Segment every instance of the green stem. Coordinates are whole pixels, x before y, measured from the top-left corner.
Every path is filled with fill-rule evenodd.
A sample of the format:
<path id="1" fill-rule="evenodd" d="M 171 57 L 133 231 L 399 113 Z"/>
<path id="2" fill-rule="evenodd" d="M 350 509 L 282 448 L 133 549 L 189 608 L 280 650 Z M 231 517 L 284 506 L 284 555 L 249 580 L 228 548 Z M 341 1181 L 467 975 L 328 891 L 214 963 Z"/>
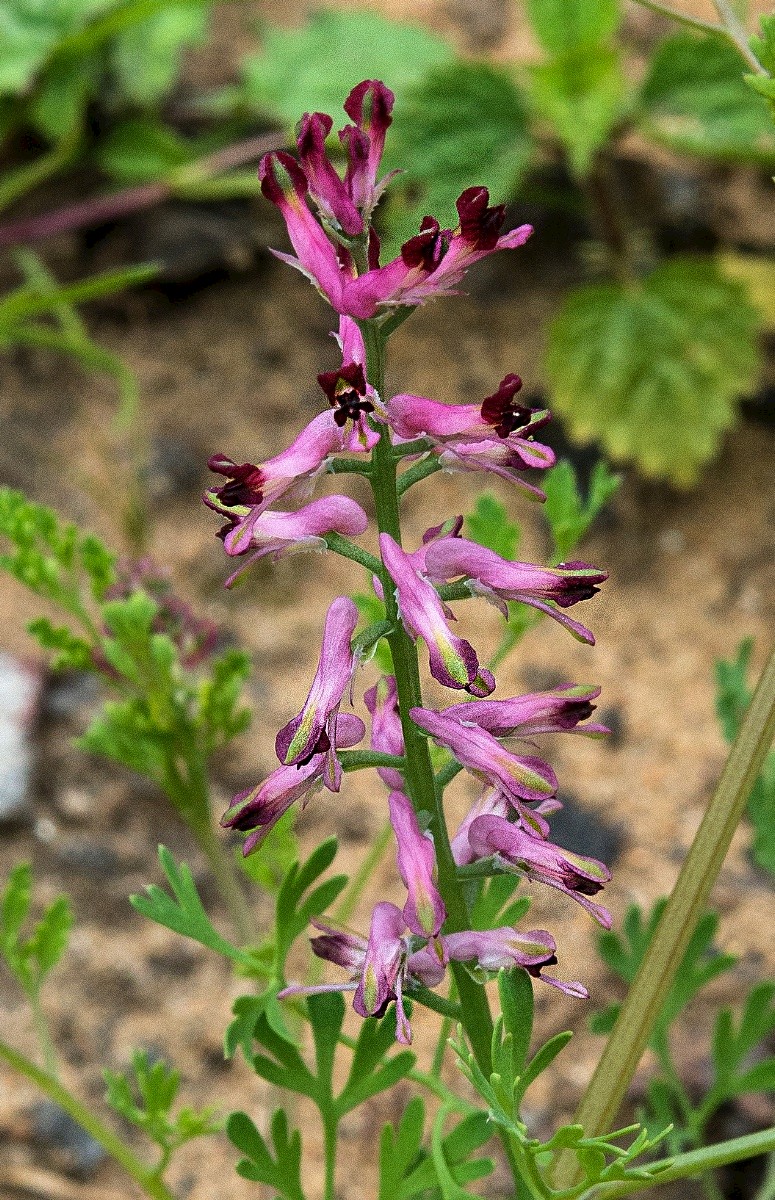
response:
<path id="1" fill-rule="evenodd" d="M 754 73 L 769 76 L 769 73 L 759 61 L 750 48 L 748 34 L 728 0 L 712 0 L 723 27 L 723 31 L 728 39 L 737 50 Z"/>
<path id="2" fill-rule="evenodd" d="M 723 27 L 716 23 L 692 16 L 658 0 L 636 0 L 641 6 L 691 28 L 695 28 L 704 32 L 723 33 Z"/>
<path id="3" fill-rule="evenodd" d="M 207 822 L 198 823 L 191 827 L 198 844 L 206 856 L 220 893 L 226 905 L 241 946 L 256 946 L 260 940 L 258 931 L 232 857 L 229 851 L 225 850 L 213 832 L 208 818 Z"/>
<path id="4" fill-rule="evenodd" d="M 397 481 L 397 492 L 400 497 L 412 486 L 441 469 L 441 465 L 437 457 L 430 457 L 416 464 L 404 472 Z"/>
<path id="5" fill-rule="evenodd" d="M 470 929 L 470 916 L 461 884 L 458 880 L 444 815 L 441 790 L 437 790 L 427 738 L 409 717 L 410 709 L 423 705 L 417 651 L 399 620 L 394 586 L 385 568 L 381 567 L 386 617 L 395 626 L 388 638 L 393 660 L 406 758 L 405 777 L 409 794 L 417 811 L 427 811 L 433 814 L 432 825 L 438 872 L 438 887 L 446 908 L 445 928 L 449 933 Z M 474 981 L 463 964 L 450 963 L 460 1001 L 460 1020 L 479 1067 L 488 1078 L 492 1070 L 491 1049 L 493 1021 L 485 988 Z M 379 440 L 372 451 L 373 473 L 371 482 L 379 531 L 388 534 L 401 546 L 401 534 L 396 466 L 389 426 L 381 425 Z M 384 396 L 385 337 L 373 320 L 360 323 L 366 349 L 368 379 L 380 396 Z M 507 1136 L 503 1142 L 516 1183 L 520 1179 Z"/>
<path id="6" fill-rule="evenodd" d="M 378 751 L 344 750 L 337 752 L 337 756 L 344 771 L 352 771 L 366 768 L 379 767 L 386 767 L 393 768 L 403 771 L 406 765 L 406 761 L 404 757 Z"/>
<path id="7" fill-rule="evenodd" d="M 337 1122 L 335 1117 L 321 1109 L 321 1118 L 323 1123 L 324 1133 L 325 1181 L 324 1200 L 335 1200 L 335 1178 L 337 1143 Z"/>
<path id="8" fill-rule="evenodd" d="M 726 855 L 733 834 L 744 811 L 751 790 L 775 735 L 775 650 L 764 669 L 716 789 L 659 923 L 574 1119 L 591 1137 L 610 1129 L 628 1087 Z M 573 1154 L 560 1155 L 556 1179 L 558 1186 L 570 1187 L 577 1181 L 577 1164 Z"/>
<path id="9" fill-rule="evenodd" d="M 324 539 L 329 549 L 340 555 L 358 563 L 372 574 L 382 574 L 382 562 L 367 551 L 353 543 L 341 535 L 334 533 L 326 534 Z"/>
<path id="10" fill-rule="evenodd" d="M 32 1012 L 35 1031 L 43 1057 L 46 1071 L 52 1078 L 57 1079 L 59 1075 L 57 1055 L 45 1015 L 40 1003 L 40 996 L 38 991 L 28 993 L 28 998 Z"/>
<path id="11" fill-rule="evenodd" d="M 137 1158 L 112 1130 L 105 1125 L 49 1073 L 39 1068 L 27 1058 L 3 1042 L 0 1042 L 0 1058 L 9 1064 L 13 1069 L 27 1078 L 74 1119 L 81 1128 L 97 1141 L 112 1158 L 133 1178 L 152 1200 L 175 1200 L 174 1196 L 158 1176 L 155 1169 L 150 1168 Z"/>
<path id="12" fill-rule="evenodd" d="M 760 1132 L 695 1150 L 649 1164 L 650 1171 L 657 1171 L 656 1176 L 598 1185 L 584 1193 L 583 1200 L 615 1200 L 657 1186 L 699 1176 L 705 1172 L 737 1162 L 775 1151 L 775 1126 Z"/>

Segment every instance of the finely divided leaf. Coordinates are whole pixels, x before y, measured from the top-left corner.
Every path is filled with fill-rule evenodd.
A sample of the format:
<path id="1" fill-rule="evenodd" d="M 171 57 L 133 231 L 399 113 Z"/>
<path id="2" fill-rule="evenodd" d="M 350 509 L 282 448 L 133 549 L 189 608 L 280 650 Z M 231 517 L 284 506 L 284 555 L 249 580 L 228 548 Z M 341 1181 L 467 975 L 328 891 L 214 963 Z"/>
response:
<path id="1" fill-rule="evenodd" d="M 567 561 L 570 554 L 584 537 L 595 518 L 607 502 L 616 492 L 621 481 L 619 476 L 613 475 L 605 462 L 598 462 L 593 470 L 586 500 L 581 496 L 574 468 L 568 460 L 562 460 L 542 477 L 542 488 L 547 496 L 543 510 L 548 521 L 555 549 L 556 562 Z"/>
<path id="2" fill-rule="evenodd" d="M 287 1115 L 283 1110 L 276 1110 L 271 1120 L 271 1137 L 275 1158 L 251 1119 L 242 1112 L 232 1113 L 227 1122 L 227 1133 L 234 1146 L 245 1156 L 237 1165 L 237 1173 L 243 1178 L 267 1184 L 289 1200 L 306 1200 L 300 1179 L 301 1163 L 301 1137 L 298 1130 L 289 1135 Z"/>
<path id="3" fill-rule="evenodd" d="M 466 535 L 479 544 L 491 550 L 508 560 L 513 560 L 517 554 L 521 532 L 518 524 L 510 520 L 505 506 L 491 491 L 479 494 L 473 511 L 466 516 Z"/>
<path id="4" fill-rule="evenodd" d="M 694 483 L 702 465 L 717 452 L 721 434 L 734 420 L 734 401 L 754 383 L 759 361 L 756 339 L 760 323 L 742 288 L 722 277 L 712 263 L 698 259 L 676 258 L 660 266 L 641 284 L 626 287 L 615 283 L 587 285 L 569 295 L 551 328 L 547 364 L 552 387 L 552 401 L 578 441 L 600 440 L 614 460 L 634 460 L 645 475 L 669 479 L 682 487 Z"/>

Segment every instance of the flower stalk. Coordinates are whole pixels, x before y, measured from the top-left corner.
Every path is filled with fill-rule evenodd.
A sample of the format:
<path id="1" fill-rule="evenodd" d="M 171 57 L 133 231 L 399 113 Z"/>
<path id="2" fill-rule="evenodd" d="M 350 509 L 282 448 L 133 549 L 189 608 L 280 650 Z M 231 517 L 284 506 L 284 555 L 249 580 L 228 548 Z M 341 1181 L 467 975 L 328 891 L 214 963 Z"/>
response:
<path id="1" fill-rule="evenodd" d="M 721 867 L 755 781 L 775 735 L 775 649 L 765 667 L 717 787 L 641 965 L 574 1119 L 591 1136 L 602 1132 L 613 1123 L 697 923 Z M 577 1159 L 567 1154 L 559 1159 L 555 1184 L 570 1188 L 577 1178 Z"/>

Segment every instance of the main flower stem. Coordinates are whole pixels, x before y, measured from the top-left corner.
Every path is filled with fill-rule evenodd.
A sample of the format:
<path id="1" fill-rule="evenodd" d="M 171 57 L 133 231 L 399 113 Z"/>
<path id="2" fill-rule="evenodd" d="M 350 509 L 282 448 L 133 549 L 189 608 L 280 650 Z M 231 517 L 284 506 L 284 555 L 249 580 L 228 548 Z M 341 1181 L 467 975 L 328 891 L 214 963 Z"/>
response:
<path id="1" fill-rule="evenodd" d="M 438 872 L 438 886 L 447 910 L 445 925 L 446 932 L 459 932 L 470 928 L 470 916 L 451 850 L 443 809 L 443 792 L 436 785 L 427 739 L 409 717 L 410 709 L 423 705 L 417 650 L 399 620 L 393 582 L 383 567 L 381 574 L 387 618 L 394 629 L 387 638 L 392 654 L 405 748 L 407 787 L 415 809 L 433 813 L 432 825 Z M 478 1065 L 488 1078 L 492 1070 L 491 1049 L 493 1021 L 485 988 L 475 982 L 461 963 L 450 963 L 460 1001 L 460 1019 Z M 400 546 L 401 535 L 396 463 L 388 425 L 380 425 L 380 441 L 374 446 L 371 482 L 379 531 L 389 534 Z M 364 321 L 361 326 L 367 353 L 367 377 L 380 396 L 384 393 L 385 337 L 374 322 Z M 516 1185 L 520 1178 L 507 1140 L 503 1139 Z"/>
<path id="2" fill-rule="evenodd" d="M 133 1178 L 152 1200 L 174 1200 L 174 1196 L 160 1178 L 157 1170 L 148 1167 L 134 1155 L 118 1136 L 101 1121 L 48 1072 L 41 1069 L 23 1055 L 5 1043 L 0 1041 L 0 1059 L 34 1083 L 46 1095 L 60 1106 L 83 1129 L 94 1138 L 113 1159 Z"/>
<path id="3" fill-rule="evenodd" d="M 766 665 L 719 782 L 639 970 L 635 978 L 575 1118 L 589 1136 L 599 1135 L 611 1127 L 650 1035 L 727 852 L 732 837 L 775 734 L 775 649 Z M 561 1188 L 572 1187 L 577 1178 L 577 1162 L 572 1154 L 561 1155 L 554 1183 Z"/>

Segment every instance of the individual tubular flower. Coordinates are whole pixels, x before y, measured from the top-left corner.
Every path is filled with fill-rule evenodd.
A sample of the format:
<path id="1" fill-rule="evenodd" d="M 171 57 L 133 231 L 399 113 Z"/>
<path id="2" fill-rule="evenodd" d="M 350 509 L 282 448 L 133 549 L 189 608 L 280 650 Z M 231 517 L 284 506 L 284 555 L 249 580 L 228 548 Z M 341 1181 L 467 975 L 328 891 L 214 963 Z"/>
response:
<path id="1" fill-rule="evenodd" d="M 543 974 L 543 968 L 557 963 L 555 939 L 545 930 L 535 930 L 522 934 L 510 925 L 485 931 L 467 931 L 445 935 L 443 941 L 449 960 L 468 962 L 474 961 L 481 970 L 487 973 L 517 967 L 575 997 L 588 998 L 589 992 L 578 982 L 565 982 Z"/>
<path id="2" fill-rule="evenodd" d="M 364 693 L 364 701 L 372 719 L 370 746 L 372 750 L 403 757 L 405 751 L 403 733 L 399 714 L 396 682 L 394 676 L 382 676 L 378 682 Z M 385 784 L 391 789 L 402 791 L 404 786 L 403 774 L 400 770 L 390 767 L 380 767 L 377 772 Z"/>
<path id="3" fill-rule="evenodd" d="M 303 808 L 311 795 L 322 787 L 328 765 L 327 761 L 332 751 L 315 753 L 305 763 L 298 766 L 281 766 L 255 787 L 237 794 L 220 822 L 223 827 L 249 834 L 243 845 L 242 852 L 246 856 L 257 848 L 283 814 L 298 800 L 303 800 Z M 366 729 L 358 716 L 340 713 L 336 718 L 335 745 L 336 750 L 356 746 L 362 739 Z"/>
<path id="4" fill-rule="evenodd" d="M 610 879 L 610 872 L 604 864 L 592 858 L 580 856 L 533 835 L 502 817 L 483 815 L 472 821 L 468 831 L 468 838 L 472 849 L 478 858 L 493 856 L 529 880 L 541 882 L 557 889 L 577 901 L 605 928 L 611 928 L 611 915 L 605 908 L 592 902 L 589 897 L 597 894 Z"/>
<path id="5" fill-rule="evenodd" d="M 282 496 L 303 497 L 311 491 L 317 476 L 325 470 L 330 456 L 344 448 L 344 433 L 335 421 L 333 412 L 323 412 L 313 419 L 287 449 L 260 465 L 249 463 L 237 464 L 223 454 L 213 455 L 207 463 L 210 470 L 225 477 L 227 482 L 205 492 L 203 498 L 205 504 L 227 520 L 218 534 L 230 556 L 249 552 L 255 522 L 268 507 Z"/>
<path id="6" fill-rule="evenodd" d="M 289 554 L 306 550 L 326 550 L 324 534 L 335 533 L 351 537 L 361 535 L 368 527 L 368 519 L 363 509 L 352 499 L 343 495 L 331 495 L 312 502 L 293 513 L 271 510 L 260 513 L 252 526 L 249 547 L 236 552 L 227 549 L 227 553 L 243 555 L 250 551 L 249 556 L 225 582 L 227 588 L 255 561 L 267 556 L 274 560 Z"/>
<path id="7" fill-rule="evenodd" d="M 499 743 L 491 734 L 477 726 L 464 725 L 455 717 L 449 717 L 444 713 L 418 707 L 411 710 L 410 715 L 415 724 L 431 736 L 436 743 L 449 749 L 461 764 L 485 783 L 503 793 L 524 823 L 541 837 L 548 836 L 548 826 L 539 813 L 527 807 L 527 802 L 542 801 L 556 795 L 558 785 L 556 777 L 550 766 L 539 757 L 512 753 Z"/>
<path id="8" fill-rule="evenodd" d="M 305 703 L 300 713 L 278 732 L 276 739 L 276 752 L 281 763 L 286 766 L 303 765 L 314 755 L 321 753 L 326 755 L 326 766 L 323 777 L 325 785 L 331 790 L 338 791 L 341 779 L 341 768 L 334 751 L 334 734 L 340 703 L 352 680 L 355 664 L 351 643 L 352 636 L 358 621 L 358 613 L 355 605 L 348 597 L 338 597 L 331 604 L 326 615 L 320 657 L 317 671 Z"/>
<path id="9" fill-rule="evenodd" d="M 500 383 L 497 392 L 479 404 L 453 405 L 409 394 L 399 393 L 388 400 L 387 409 L 390 425 L 400 437 L 408 439 L 427 437 L 440 444 L 460 441 L 468 443 L 491 440 L 495 437 L 516 449 L 521 448 L 528 460 L 539 459 L 538 465 L 552 465 L 544 460 L 553 456 L 548 447 L 541 447 L 529 440 L 534 432 L 548 423 L 551 414 L 545 409 L 536 409 L 519 404 L 514 397 L 522 385 L 519 375 L 507 375 Z M 525 465 L 534 465 L 531 460 Z"/>
<path id="10" fill-rule="evenodd" d="M 467 865 L 477 860 L 477 856 L 469 843 L 468 832 L 473 821 L 484 815 L 507 818 L 512 810 L 509 800 L 500 789 L 488 787 L 473 805 L 460 824 L 450 843 L 453 859 L 458 866 Z M 562 802 L 554 797 L 543 801 L 530 811 L 531 828 L 535 828 L 537 824 L 536 814 L 542 818 L 562 808 Z M 549 827 L 544 821 L 539 830 L 539 835 L 545 830 L 548 835 Z"/>
<path id="11" fill-rule="evenodd" d="M 353 1006 L 358 1015 L 382 1017 L 390 1001 L 396 1001 L 396 1039 L 405 1046 L 411 1043 L 411 1031 L 403 1004 L 404 992 L 419 984 L 432 989 L 442 981 L 448 960 L 441 937 L 415 951 L 400 908 L 384 900 L 373 909 L 368 939 L 330 920 L 314 918 L 310 923 L 323 934 L 310 940 L 316 956 L 342 967 L 349 972 L 349 981 L 342 983 L 311 985 L 291 984 L 278 993 L 278 998 L 338 991 L 355 991 Z"/>
<path id="12" fill-rule="evenodd" d="M 446 915 L 446 910 L 435 883 L 436 863 L 434 845 L 431 836 L 421 832 L 411 801 L 400 791 L 392 791 L 389 797 L 389 807 L 390 819 L 397 845 L 397 861 L 399 873 L 409 895 L 403 910 L 404 920 L 411 931 L 419 936 L 432 937 L 438 934 Z"/>
<path id="13" fill-rule="evenodd" d="M 388 534 L 384 533 L 379 536 L 384 565 L 396 586 L 396 598 L 402 623 L 412 638 L 422 637 L 427 646 L 431 673 L 436 680 L 446 686 L 467 691 L 473 695 L 486 696 L 495 688 L 494 679 L 490 672 L 480 667 L 476 653 L 468 642 L 453 635 L 450 631 L 442 604 L 434 587 L 414 567 L 411 559 Z"/>
<path id="14" fill-rule="evenodd" d="M 465 576 L 471 593 L 491 600 L 508 617 L 507 601 L 518 601 L 539 609 L 563 625 L 578 639 L 589 644 L 594 644 L 594 636 L 586 627 L 566 616 L 562 610 L 593 596 L 600 590 L 597 585 L 606 580 L 608 574 L 586 563 L 574 561 L 553 567 L 541 567 L 526 563 L 510 561 L 475 542 L 462 538 L 441 539 L 427 549 L 426 566 L 429 578 L 438 581 L 447 581 Z"/>
<path id="15" fill-rule="evenodd" d="M 354 205 L 368 220 L 386 185 L 397 172 L 392 171 L 378 181 L 377 177 L 384 149 L 386 133 L 392 121 L 394 94 L 378 80 L 364 80 L 353 89 L 344 104 L 344 109 L 354 124 L 344 128 L 339 135 L 348 157 L 345 185 Z"/>
<path id="16" fill-rule="evenodd" d="M 585 723 L 596 707 L 591 702 L 600 695 L 600 688 L 566 684 L 549 692 L 533 693 L 501 700 L 481 699 L 451 706 L 445 709 L 444 716 L 458 718 L 463 724 L 475 724 L 497 738 L 508 737 L 526 738 L 553 732 L 568 732 L 595 736 L 609 733 L 607 726 L 597 723 Z"/>
<path id="17" fill-rule="evenodd" d="M 363 218 L 353 201 L 345 183 L 336 172 L 325 151 L 325 142 L 333 126 L 332 117 L 321 113 L 313 113 L 302 116 L 297 131 L 297 146 L 302 167 L 308 183 L 309 195 L 326 221 L 349 237 L 355 237 L 363 233 L 365 228 Z"/>

